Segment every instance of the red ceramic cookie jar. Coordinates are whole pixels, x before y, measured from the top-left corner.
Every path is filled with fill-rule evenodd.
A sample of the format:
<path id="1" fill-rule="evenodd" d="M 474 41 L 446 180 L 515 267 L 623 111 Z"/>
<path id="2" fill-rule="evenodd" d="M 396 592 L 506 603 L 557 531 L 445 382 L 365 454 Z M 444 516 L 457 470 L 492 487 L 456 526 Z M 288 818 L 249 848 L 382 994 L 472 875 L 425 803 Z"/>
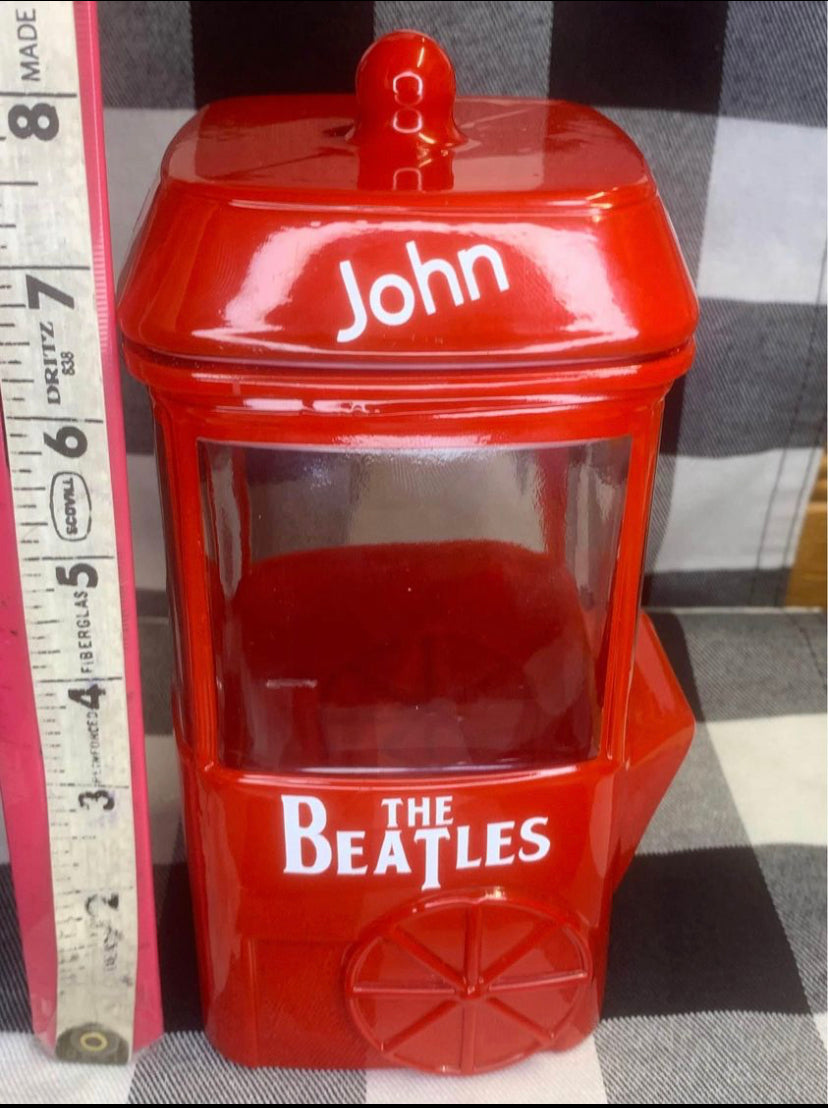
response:
<path id="1" fill-rule="evenodd" d="M 593 110 L 562 102 L 456 98 L 452 65 L 424 35 L 402 31 L 379 40 L 360 62 L 354 96 L 284 96 L 231 100 L 206 107 L 173 139 L 122 281 L 120 313 L 127 364 L 151 391 L 157 434 L 175 643 L 174 718 L 180 757 L 204 1015 L 210 1040 L 228 1057 L 247 1064 L 343 1067 L 406 1065 L 442 1073 L 475 1073 L 506 1065 L 540 1049 L 567 1049 L 592 1031 L 599 1017 L 613 892 L 692 738 L 692 716 L 638 599 L 664 396 L 692 359 L 697 304 L 671 228 L 642 155 L 619 129 Z"/>

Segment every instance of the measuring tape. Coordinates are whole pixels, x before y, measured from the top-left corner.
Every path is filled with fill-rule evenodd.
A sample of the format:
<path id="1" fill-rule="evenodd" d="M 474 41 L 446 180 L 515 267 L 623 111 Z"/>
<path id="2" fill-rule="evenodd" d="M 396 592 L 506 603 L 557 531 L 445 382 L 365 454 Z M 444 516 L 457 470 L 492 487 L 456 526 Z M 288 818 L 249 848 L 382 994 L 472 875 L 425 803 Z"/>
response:
<path id="1" fill-rule="evenodd" d="M 94 14 L 89 5 L 33 0 L 24 5 L 0 4 L 0 393 L 29 663 L 45 780 L 57 960 L 55 1054 L 71 1060 L 125 1062 L 132 1052 L 139 951 L 134 788 L 128 696 L 135 694 L 125 660 L 118 544 L 123 505 L 114 506 L 105 376 L 119 373 L 102 359 L 102 335 L 112 316 L 105 245 L 90 223 L 90 197 L 102 184 L 99 165 L 87 178 L 91 120 L 84 119 L 82 77 L 96 71 Z M 99 99 L 92 125 L 101 125 Z"/>

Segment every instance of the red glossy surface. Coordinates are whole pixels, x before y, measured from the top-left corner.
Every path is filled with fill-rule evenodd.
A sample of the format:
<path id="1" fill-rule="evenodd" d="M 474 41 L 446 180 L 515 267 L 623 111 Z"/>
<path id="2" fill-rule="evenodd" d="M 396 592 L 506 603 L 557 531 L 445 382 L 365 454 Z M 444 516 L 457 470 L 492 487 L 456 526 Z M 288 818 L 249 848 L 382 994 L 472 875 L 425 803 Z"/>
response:
<path id="1" fill-rule="evenodd" d="M 354 1020 L 370 1043 L 389 1060 L 443 1073 L 472 1074 L 503 1067 L 555 1042 L 556 1034 L 587 992 L 592 974 L 591 957 L 575 921 L 567 921 L 557 913 L 500 895 L 434 897 L 378 923 L 371 935 L 352 953 L 346 976 L 346 991 Z"/>
<path id="2" fill-rule="evenodd" d="M 301 361 L 368 362 L 426 354 L 435 369 L 450 356 L 453 368 L 492 359 L 547 362 L 634 361 L 688 345 L 695 323 L 696 303 L 680 253 L 643 157 L 623 132 L 593 110 L 564 102 L 459 99 L 452 114 L 453 78 L 444 55 L 423 36 L 396 35 L 371 48 L 362 64 L 359 105 L 350 97 L 278 97 L 224 101 L 203 109 L 175 138 L 164 160 L 159 188 L 137 237 L 125 274 L 120 317 L 127 338 L 145 347 L 182 357 L 260 360 L 280 355 Z M 342 266 L 350 267 L 351 293 Z"/>
<path id="3" fill-rule="evenodd" d="M 639 716 L 638 695 L 662 702 L 660 774 L 641 772 L 634 732 L 622 764 L 601 756 L 577 766 L 509 773 L 355 776 L 241 774 L 214 764 L 206 769 L 188 745 L 181 746 L 188 828 L 188 848 L 199 922 L 199 949 L 207 1031 L 214 1043 L 231 1058 L 249 1065 L 374 1066 L 404 1063 L 445 1073 L 493 1068 L 539 1048 L 569 1048 L 593 1030 L 598 1018 L 604 979 L 611 896 L 626 861 L 617 851 L 641 830 L 637 819 L 642 805 L 654 809 L 689 745 L 694 723 L 676 682 L 653 645 L 654 633 L 646 618 L 642 619 L 640 652 L 654 667 L 636 672 L 631 718 Z M 329 869 L 316 875 L 286 873 L 282 807 L 285 797 L 311 797 L 325 804 L 325 832 L 336 851 L 336 832 L 364 831 L 355 865 L 366 873 L 336 874 L 334 856 Z M 549 854 L 526 862 L 486 865 L 489 826 L 505 824 L 503 857 L 531 852 L 519 834 L 524 821 L 546 817 Z M 428 872 L 420 815 L 409 824 L 406 805 L 430 800 L 429 820 L 435 833 L 438 798 L 447 798 L 449 824 L 437 843 L 436 892 L 422 889 Z M 381 872 L 389 797 L 398 799 L 399 843 L 411 872 Z M 380 936 L 397 946 L 400 928 L 425 949 L 406 963 L 384 948 Z M 450 1003 L 424 1038 L 406 1035 L 425 1016 L 432 1016 L 440 989 Z M 480 899 L 499 904 L 480 936 L 468 935 Z M 519 1022 L 496 1001 L 503 1001 L 533 1024 L 505 1037 L 503 1026 Z M 465 1019 L 471 1006 L 485 1017 L 471 1031 Z M 548 930 L 527 928 L 530 917 L 559 924 Z M 394 995 L 391 1011 L 377 999 L 388 990 Z M 515 993 L 504 1001 L 498 987 L 512 984 Z M 638 802 L 628 812 L 630 783 Z M 442 914 L 448 898 L 459 911 Z M 431 966 L 432 976 L 423 982 L 423 966 Z"/>
<path id="4" fill-rule="evenodd" d="M 638 614 L 639 590 L 664 394 L 691 361 L 696 305 L 677 245 L 641 155 L 617 128 L 590 110 L 559 103 L 458 100 L 452 109 L 452 77 L 443 54 L 420 35 L 381 40 L 359 70 L 359 96 L 230 101 L 204 110 L 174 140 L 124 280 L 121 313 L 128 366 L 150 386 L 157 421 L 176 651 L 174 693 L 205 1022 L 210 1039 L 229 1057 L 248 1064 L 328 1066 L 413 1065 L 439 1072 L 477 1072 L 540 1050 L 570 1048 L 596 1026 L 603 989 L 612 893 L 692 736 L 692 718 L 648 620 Z M 210 538 L 211 489 L 202 469 L 204 443 L 392 456 L 400 452 L 516 450 L 619 438 L 631 443 L 617 550 L 604 551 L 611 569 L 607 628 L 593 641 L 593 595 L 570 578 L 572 534 L 588 549 L 592 517 L 605 501 L 601 475 L 585 490 L 558 479 L 538 484 L 534 502 L 543 527 L 542 552 L 486 535 L 306 547 L 252 559 L 256 499 L 231 467 L 221 473 L 228 505 Z M 592 677 L 567 713 L 550 711 L 572 659 Z M 559 643 L 556 657 L 531 670 L 542 642 Z"/>
<path id="5" fill-rule="evenodd" d="M 511 544 L 468 541 L 322 549 L 266 560 L 240 582 L 229 613 L 215 592 L 212 607 L 224 702 L 224 762 L 242 769 L 366 768 L 415 770 L 428 767 L 540 765 L 587 757 L 597 744 L 600 714 L 583 614 L 572 581 L 544 555 Z"/>

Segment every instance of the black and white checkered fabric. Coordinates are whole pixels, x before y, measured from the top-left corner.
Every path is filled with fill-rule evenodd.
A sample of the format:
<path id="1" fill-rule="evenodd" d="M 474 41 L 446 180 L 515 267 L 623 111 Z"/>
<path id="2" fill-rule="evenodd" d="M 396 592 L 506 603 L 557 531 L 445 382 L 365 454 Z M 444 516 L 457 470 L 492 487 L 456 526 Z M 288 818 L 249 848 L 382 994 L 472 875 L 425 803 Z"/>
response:
<path id="1" fill-rule="evenodd" d="M 130 1103 L 822 1103 L 826 1101 L 826 807 L 824 618 L 818 614 L 745 611 L 657 614 L 655 623 L 700 722 L 694 744 L 615 897 L 604 1019 L 593 1037 L 568 1054 L 545 1053 L 505 1071 L 472 1079 L 430 1077 L 406 1070 L 328 1072 L 279 1069 L 247 1070 L 227 1062 L 210 1048 L 201 1029 L 189 893 L 180 826 L 177 770 L 168 703 L 169 629 L 165 619 L 146 619 L 142 625 L 142 651 L 165 1036 L 124 1068 L 56 1064 L 40 1050 L 28 1032 L 28 1006 L 7 865 L 0 867 L 0 1098 L 1 1102 Z"/>
<path id="2" fill-rule="evenodd" d="M 826 5 L 822 2 L 694 0 L 627 2 L 607 0 L 405 2 L 207 2 L 106 0 L 99 4 L 115 261 L 119 269 L 139 210 L 169 139 L 195 108 L 212 99 L 241 93 L 349 91 L 357 61 L 375 35 L 404 26 L 429 32 L 445 45 L 456 62 L 460 93 L 568 98 L 598 106 L 630 133 L 647 156 L 665 199 L 702 301 L 698 358 L 688 378 L 671 393 L 656 494 L 645 599 L 661 605 L 770 605 L 782 602 L 823 439 L 825 403 L 826 200 L 825 183 Z M 143 612 L 163 611 L 164 563 L 148 403 L 140 386 L 130 380 L 125 386 L 138 585 Z"/>
<path id="3" fill-rule="evenodd" d="M 508 1071 L 473 1079 L 437 1079 L 402 1070 L 335 1072 L 240 1069 L 212 1052 L 202 1032 L 174 750 L 168 704 L 170 652 L 164 593 L 164 559 L 148 403 L 141 387 L 125 377 L 126 424 L 140 607 L 153 839 L 166 1035 L 125 1068 L 55 1065 L 32 1040 L 7 857 L 0 846 L 0 1102 L 117 1103 L 712 1103 L 809 1103 L 826 1101 L 826 819 L 824 618 L 749 608 L 781 603 L 823 437 L 825 402 L 825 4 L 779 0 L 482 2 L 221 2 L 217 0 L 106 0 L 99 4 L 115 263 L 120 269 L 134 224 L 166 144 L 196 107 L 214 98 L 241 93 L 349 90 L 360 53 L 377 33 L 412 26 L 438 37 L 456 61 L 461 93 L 570 98 L 599 106 L 633 136 L 651 162 L 703 300 L 697 365 L 671 396 L 651 534 L 647 596 L 654 605 L 741 605 L 741 610 L 656 614 L 657 626 L 701 724 L 691 752 L 659 810 L 616 897 L 604 1018 L 595 1036 L 568 1054 L 542 1054 Z"/>

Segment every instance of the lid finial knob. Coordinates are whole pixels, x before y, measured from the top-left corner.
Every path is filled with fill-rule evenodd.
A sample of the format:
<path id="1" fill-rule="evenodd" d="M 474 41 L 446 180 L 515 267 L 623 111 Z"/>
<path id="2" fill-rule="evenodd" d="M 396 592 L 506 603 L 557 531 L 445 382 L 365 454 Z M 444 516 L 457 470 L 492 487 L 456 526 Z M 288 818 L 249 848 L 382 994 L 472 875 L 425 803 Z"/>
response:
<path id="1" fill-rule="evenodd" d="M 353 140 L 360 143 L 391 139 L 412 141 L 439 147 L 453 146 L 464 140 L 454 121 L 453 113 L 456 85 L 452 63 L 440 46 L 426 35 L 413 31 L 397 31 L 384 36 L 372 45 L 363 56 L 356 72 L 357 117 Z"/>

